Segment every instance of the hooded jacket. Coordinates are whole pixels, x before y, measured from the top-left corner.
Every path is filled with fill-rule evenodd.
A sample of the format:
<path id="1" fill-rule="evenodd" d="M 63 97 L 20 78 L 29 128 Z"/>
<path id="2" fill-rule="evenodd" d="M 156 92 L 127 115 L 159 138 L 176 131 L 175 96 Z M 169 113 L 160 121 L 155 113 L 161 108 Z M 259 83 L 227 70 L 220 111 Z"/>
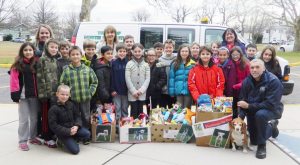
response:
<path id="1" fill-rule="evenodd" d="M 98 58 L 96 65 L 95 63 L 94 68 L 98 81 L 98 85 L 96 95 L 95 94 L 96 99 L 101 101 L 101 103 L 110 103 L 111 101 L 111 64 L 110 62 L 106 63 L 105 62 L 103 57 L 99 59 Z"/>
<path id="2" fill-rule="evenodd" d="M 178 69 L 176 70 L 175 71 L 174 64 L 175 63 L 172 63 L 169 76 L 168 92 L 170 96 L 186 95 L 190 95 L 190 93 L 188 87 L 188 78 L 189 72 L 195 64 L 195 62 L 191 59 L 186 65 L 186 66 L 182 63 L 180 64 Z"/>
<path id="3" fill-rule="evenodd" d="M 163 94 L 168 94 L 168 84 L 170 69 L 171 64 L 176 58 L 177 57 L 173 55 L 171 56 L 170 57 L 165 54 L 163 54 L 159 59 L 159 63 L 157 63 L 157 66 L 160 67 L 165 67 L 165 69 L 167 76 L 167 84 L 163 87 L 163 91 L 162 89 Z"/>
<path id="4" fill-rule="evenodd" d="M 207 94 L 211 96 L 211 98 L 214 98 L 218 96 L 223 96 L 223 93 L 225 80 L 222 69 L 216 66 L 217 65 L 213 65 L 210 67 L 205 67 L 199 64 L 198 64 L 190 70 L 188 78 L 188 87 L 191 94 L 195 102 L 201 94 Z"/>
<path id="5" fill-rule="evenodd" d="M 233 85 L 235 85 L 237 83 L 236 70 L 235 66 L 231 59 L 227 59 L 223 64 L 219 64 L 220 67 L 222 68 L 225 80 L 225 84 L 224 95 L 228 97 L 233 97 Z"/>

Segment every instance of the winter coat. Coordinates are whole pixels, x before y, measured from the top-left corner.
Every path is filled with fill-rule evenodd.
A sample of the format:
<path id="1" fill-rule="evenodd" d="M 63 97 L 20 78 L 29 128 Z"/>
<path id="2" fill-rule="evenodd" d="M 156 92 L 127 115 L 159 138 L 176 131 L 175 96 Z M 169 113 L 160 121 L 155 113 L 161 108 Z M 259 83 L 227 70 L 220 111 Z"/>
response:
<path id="1" fill-rule="evenodd" d="M 143 60 L 142 60 L 139 62 L 137 62 L 134 58 L 128 62 L 126 66 L 125 75 L 126 84 L 128 89 L 128 100 L 130 101 L 134 101 L 138 100 L 142 101 L 146 100 L 146 92 L 150 82 L 150 68 L 148 64 Z M 137 98 L 136 98 L 132 95 L 138 91 L 138 90 L 143 94 L 141 95 Z"/>
<path id="2" fill-rule="evenodd" d="M 12 68 L 10 71 L 10 85 L 11 99 L 15 102 L 19 102 L 20 98 L 21 98 L 21 94 L 24 89 L 25 93 L 25 98 L 31 98 L 38 97 L 37 85 L 36 74 L 31 70 L 29 61 L 25 60 L 23 60 L 24 62 L 23 61 L 24 66 L 22 71 L 17 70 L 16 68 Z"/>
<path id="3" fill-rule="evenodd" d="M 221 63 L 219 66 L 222 68 L 225 80 L 225 84 L 224 95 L 228 97 L 233 97 L 233 85 L 237 84 L 236 69 L 234 64 L 231 59 L 227 59 L 222 66 Z"/>
<path id="4" fill-rule="evenodd" d="M 190 95 L 190 93 L 188 87 L 188 78 L 189 72 L 195 64 L 196 63 L 192 60 L 191 60 L 187 63 L 186 67 L 183 63 L 180 64 L 178 69 L 176 70 L 175 71 L 174 64 L 175 63 L 172 63 L 169 75 L 168 94 L 171 96 L 186 95 Z"/>
<path id="5" fill-rule="evenodd" d="M 239 42 L 235 42 L 234 45 L 235 46 L 239 46 L 243 52 L 243 54 L 246 58 L 246 49 L 244 43 L 237 41 Z M 222 41 L 221 46 L 223 46 L 227 47 L 230 52 L 232 48 L 229 48 L 226 41 Z"/>
<path id="6" fill-rule="evenodd" d="M 267 71 L 264 71 L 259 82 L 254 82 L 256 81 L 251 75 L 247 76 L 245 80 L 243 82 L 242 87 L 240 93 L 239 100 L 243 100 L 247 102 L 249 104 L 249 108 L 247 110 L 243 109 L 240 110 L 239 117 L 243 118 L 247 115 L 255 115 L 256 112 L 260 110 L 265 109 L 274 112 L 274 113 L 278 119 L 282 117 L 281 116 L 283 111 L 283 104 L 281 103 L 281 99 L 283 92 L 283 86 L 281 82 L 277 79 L 275 75 Z"/>
<path id="7" fill-rule="evenodd" d="M 71 64 L 65 69 L 64 70 L 60 79 L 60 83 L 63 84 L 68 85 L 71 89 L 71 99 L 74 101 L 79 102 L 83 102 L 91 99 L 91 98 L 95 93 L 97 88 L 98 82 L 96 75 L 93 70 L 89 67 L 83 64 L 82 63 L 79 67 L 75 67 Z"/>
<path id="8" fill-rule="evenodd" d="M 91 61 L 86 58 L 86 55 L 83 55 L 81 59 L 81 63 L 82 63 L 89 67 L 93 68 L 94 66 L 97 62 L 97 56 L 95 53 L 95 56 L 94 54 L 91 60 Z"/>
<path id="9" fill-rule="evenodd" d="M 128 61 L 126 58 L 122 60 L 119 58 L 116 59 L 116 60 L 112 62 L 112 67 L 111 76 L 112 80 L 111 85 L 112 83 L 111 87 L 112 93 L 113 91 L 117 92 L 118 95 L 127 95 L 128 93 L 127 87 L 125 79 L 125 71 L 126 65 Z"/>
<path id="10" fill-rule="evenodd" d="M 222 96 L 223 95 L 225 79 L 223 73 L 222 69 L 216 66 L 217 65 L 213 65 L 210 67 L 205 67 L 199 64 L 198 64 L 190 70 L 188 78 L 188 87 L 191 94 L 195 102 L 201 94 L 207 94 L 214 98 L 218 96 Z"/>
<path id="11" fill-rule="evenodd" d="M 111 64 L 110 62 L 106 64 L 104 61 L 104 58 L 100 58 L 95 65 L 94 68 L 98 81 L 97 91 L 96 92 L 95 97 L 96 99 L 101 101 L 101 103 L 109 103 L 112 101 L 111 98 L 111 92 L 112 92 L 110 87 L 111 85 Z"/>
<path id="12" fill-rule="evenodd" d="M 147 90 L 147 98 L 148 100 L 151 95 L 151 98 L 156 99 L 157 99 L 161 98 L 162 90 L 162 89 L 167 83 L 167 78 L 165 70 L 165 67 L 157 67 L 156 65 L 158 61 L 155 61 L 153 65 L 150 68 L 150 72 L 151 76 L 150 77 L 150 81 L 149 86 Z"/>
<path id="13" fill-rule="evenodd" d="M 234 97 L 238 97 L 241 86 L 243 81 L 250 73 L 250 66 L 248 62 L 245 63 L 246 66 L 245 66 L 244 70 L 241 70 L 240 67 L 240 61 L 233 61 L 233 62 L 235 65 L 236 71 L 236 75 L 237 79 L 236 84 L 233 85 L 234 93 Z"/>
<path id="14" fill-rule="evenodd" d="M 73 102 L 69 101 L 68 101 L 64 104 L 58 102 L 50 108 L 48 114 L 48 118 L 49 128 L 59 137 L 63 137 L 70 136 L 71 131 L 71 127 L 76 126 L 81 127 L 82 123 L 80 113 L 78 108 Z"/>
<path id="15" fill-rule="evenodd" d="M 38 93 L 38 97 L 41 99 L 50 99 L 51 97 L 55 95 L 58 85 L 57 66 L 57 61 L 55 57 L 51 57 L 45 54 L 44 53 L 40 59 L 39 57 L 39 60 L 37 64 L 37 79 Z"/>
<path id="16" fill-rule="evenodd" d="M 166 69 L 167 79 L 167 83 L 163 88 L 163 94 L 168 94 L 168 87 L 170 68 L 171 64 L 176 58 L 176 56 L 173 56 L 173 55 L 169 57 L 165 54 L 163 54 L 159 59 L 159 63 L 157 63 L 157 66 L 160 67 L 165 67 Z"/>
<path id="17" fill-rule="evenodd" d="M 273 68 L 271 63 L 269 62 L 265 62 L 265 66 L 268 71 L 272 73 L 276 76 L 278 76 L 276 77 L 280 80 L 282 80 L 282 73 L 280 65 L 278 61 L 276 59 L 276 64 L 274 68 Z"/>
<path id="18" fill-rule="evenodd" d="M 58 80 L 60 80 L 60 76 L 61 76 L 64 69 L 68 67 L 68 66 L 71 62 L 70 59 L 62 58 L 62 57 L 58 59 L 57 60 L 57 70 L 58 74 L 57 72 L 58 76 Z"/>

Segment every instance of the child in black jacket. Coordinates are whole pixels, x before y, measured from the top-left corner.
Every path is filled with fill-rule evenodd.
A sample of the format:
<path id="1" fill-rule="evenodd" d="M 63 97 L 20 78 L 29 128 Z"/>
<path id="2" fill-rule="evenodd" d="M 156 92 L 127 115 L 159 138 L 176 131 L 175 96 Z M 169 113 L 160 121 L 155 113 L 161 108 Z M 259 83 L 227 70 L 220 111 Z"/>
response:
<path id="1" fill-rule="evenodd" d="M 86 140 L 90 138 L 90 133 L 86 128 L 82 127 L 82 123 L 79 111 L 75 104 L 70 101 L 68 101 L 70 94 L 70 87 L 65 85 L 60 85 L 57 90 L 56 97 L 57 95 L 57 100 L 56 104 L 51 107 L 48 114 L 49 126 L 51 130 L 55 133 L 58 138 L 58 140 L 62 142 L 66 149 L 67 149 L 73 154 L 78 154 L 80 150 L 79 151 L 79 146 L 76 141 L 75 138 L 79 138 L 83 139 L 84 143 Z"/>

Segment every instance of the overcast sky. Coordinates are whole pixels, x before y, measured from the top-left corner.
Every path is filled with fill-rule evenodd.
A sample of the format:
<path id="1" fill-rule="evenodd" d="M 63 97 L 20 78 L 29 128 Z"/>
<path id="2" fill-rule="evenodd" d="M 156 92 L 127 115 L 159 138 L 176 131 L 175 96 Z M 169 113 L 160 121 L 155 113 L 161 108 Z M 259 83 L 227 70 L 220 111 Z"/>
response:
<path id="1" fill-rule="evenodd" d="M 163 13 L 158 9 L 156 9 L 148 4 L 146 0 L 98 0 L 97 6 L 92 10 L 91 17 L 91 21 L 95 21 L 116 22 L 125 22 L 132 21 L 132 13 L 141 8 L 147 9 L 150 14 L 150 22 L 172 22 L 170 16 Z M 67 12 L 74 11 L 79 13 L 81 8 L 81 4 L 82 0 L 49 0 L 51 4 L 56 10 L 58 14 L 63 15 Z M 39 0 L 35 0 L 34 3 L 30 3 L 34 0 L 21 0 L 24 4 L 24 6 L 31 4 L 30 7 L 33 7 L 37 4 L 34 4 Z M 198 0 L 183 0 L 182 3 L 190 3 L 194 4 L 198 2 Z M 192 21 L 192 17 L 188 20 L 186 22 Z"/>

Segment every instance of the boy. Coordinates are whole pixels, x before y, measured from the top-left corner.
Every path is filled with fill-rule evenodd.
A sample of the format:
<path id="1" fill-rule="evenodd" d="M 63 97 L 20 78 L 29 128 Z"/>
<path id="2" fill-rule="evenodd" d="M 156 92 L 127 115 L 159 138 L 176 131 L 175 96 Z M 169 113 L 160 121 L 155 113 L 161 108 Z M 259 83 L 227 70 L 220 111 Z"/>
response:
<path id="1" fill-rule="evenodd" d="M 53 131 L 58 138 L 58 141 L 61 141 L 66 149 L 70 151 L 73 154 L 78 154 L 80 150 L 79 146 L 74 138 L 76 138 L 89 139 L 90 135 L 90 133 L 86 128 L 82 127 L 82 122 L 81 120 L 79 111 L 75 104 L 70 101 L 68 101 L 70 94 L 70 87 L 66 85 L 60 85 L 58 88 L 56 93 L 57 99 L 56 103 L 50 108 L 48 117 L 50 130 L 51 129 Z"/>
<path id="2" fill-rule="evenodd" d="M 246 48 L 247 57 L 249 61 L 250 61 L 256 58 L 255 56 L 257 52 L 257 46 L 254 44 L 248 44 Z"/>
<path id="3" fill-rule="evenodd" d="M 134 37 L 131 35 L 127 35 L 124 37 L 124 41 L 123 41 L 126 47 L 127 54 L 126 56 L 128 60 L 131 60 L 132 54 L 131 50 L 134 43 Z"/>
<path id="4" fill-rule="evenodd" d="M 57 59 L 57 64 L 58 76 L 58 80 L 59 80 L 64 68 L 65 68 L 70 64 L 69 55 L 69 51 L 70 47 L 69 43 L 65 41 L 61 41 L 59 45 L 59 52 L 61 55 L 61 57 Z"/>
<path id="5" fill-rule="evenodd" d="M 164 107 L 168 106 L 169 108 L 175 103 L 175 99 L 173 96 L 173 98 L 169 95 L 168 94 L 168 86 L 170 67 L 171 63 L 176 59 L 176 57 L 173 53 L 175 47 L 175 43 L 173 40 L 169 39 L 164 42 L 164 54 L 159 58 L 159 62 L 157 65 L 157 67 L 166 67 L 167 81 L 167 85 L 163 87 L 162 93 L 161 106 Z"/>
<path id="6" fill-rule="evenodd" d="M 125 70 L 128 60 L 126 57 L 126 46 L 123 44 L 118 44 L 116 47 L 117 54 L 118 58 L 114 61 L 112 63 L 112 73 L 111 77 L 112 79 L 111 83 L 112 83 L 111 87 L 112 91 L 111 95 L 113 96 L 113 100 L 114 104 L 116 107 L 116 112 L 117 122 L 120 118 L 129 116 L 128 115 L 128 98 L 127 87 L 125 79 Z"/>
<path id="7" fill-rule="evenodd" d="M 155 52 L 157 56 L 157 58 L 160 58 L 161 57 L 164 50 L 164 44 L 160 43 L 162 42 L 158 42 L 153 45 L 153 46 L 155 50 Z"/>
<path id="8" fill-rule="evenodd" d="M 64 70 L 60 79 L 60 83 L 63 84 L 67 85 L 71 87 L 71 99 L 78 105 L 81 115 L 82 123 L 84 128 L 89 128 L 90 124 L 90 102 L 91 98 L 94 94 L 96 92 L 98 81 L 96 76 L 93 70 L 89 67 L 82 63 L 81 64 L 81 60 L 82 53 L 79 47 L 77 46 L 73 46 L 70 50 L 70 56 L 71 64 L 65 69 Z M 84 143 L 89 143 L 88 141 L 84 141 Z"/>
<path id="9" fill-rule="evenodd" d="M 84 65 L 91 67 L 92 69 L 97 60 L 96 47 L 96 42 L 92 40 L 86 39 L 85 41 L 84 39 L 83 45 L 83 49 L 85 53 L 82 57 L 81 59 L 82 63 L 86 64 Z"/>

